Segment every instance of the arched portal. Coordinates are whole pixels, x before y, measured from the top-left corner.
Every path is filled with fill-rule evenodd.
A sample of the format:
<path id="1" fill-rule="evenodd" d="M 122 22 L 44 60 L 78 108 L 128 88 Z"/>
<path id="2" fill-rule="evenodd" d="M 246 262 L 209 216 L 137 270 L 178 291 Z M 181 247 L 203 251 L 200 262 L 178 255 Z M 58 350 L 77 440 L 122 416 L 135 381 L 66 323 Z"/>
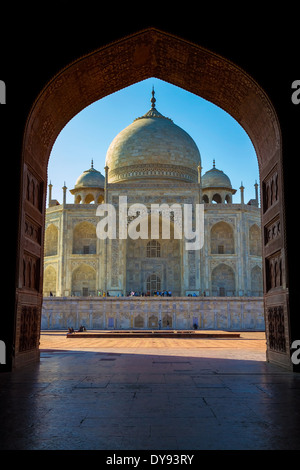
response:
<path id="1" fill-rule="evenodd" d="M 75 226 L 73 232 L 73 247 L 72 252 L 75 254 L 96 254 L 96 227 L 92 223 L 88 222 L 81 222 Z"/>
<path id="2" fill-rule="evenodd" d="M 167 217 L 153 214 L 148 216 L 148 233 L 149 237 L 146 239 L 131 239 L 129 236 L 126 241 L 126 292 L 137 292 L 143 295 L 153 295 L 158 291 L 171 291 L 173 296 L 180 296 L 182 291 L 181 272 L 181 241 L 179 238 L 179 224 L 167 219 Z M 151 235 L 152 230 L 158 230 L 154 235 L 159 238 L 152 240 Z"/>
<path id="3" fill-rule="evenodd" d="M 234 296 L 236 293 L 235 273 L 231 267 L 223 263 L 221 263 L 212 270 L 211 286 L 212 285 L 211 289 L 214 296 Z"/>
<path id="4" fill-rule="evenodd" d="M 86 264 L 80 264 L 72 273 L 72 285 L 71 289 L 72 291 L 72 295 L 80 296 L 84 296 L 95 295 L 96 287 L 96 273 L 94 269 Z"/>
<path id="5" fill-rule="evenodd" d="M 147 277 L 147 281 L 146 285 L 147 291 L 151 295 L 155 295 L 155 294 L 158 290 L 160 293 L 161 289 L 161 279 L 158 275 L 154 274 L 152 274 Z"/>
<path id="6" fill-rule="evenodd" d="M 221 221 L 212 226 L 211 232 L 211 253 L 216 254 L 232 254 L 235 252 L 234 245 L 234 234 L 232 226 L 226 222 Z"/>
<path id="7" fill-rule="evenodd" d="M 64 68 L 44 87 L 33 105 L 27 120 L 23 142 L 19 233 L 18 238 L 18 252 L 16 317 L 12 360 L 14 367 L 38 358 L 38 341 L 25 341 L 32 332 L 24 326 L 40 320 L 41 311 L 43 275 L 43 241 L 48 160 L 53 145 L 62 128 L 81 110 L 95 101 L 124 87 L 153 76 L 171 83 L 210 101 L 230 114 L 247 132 L 255 148 L 258 160 L 261 182 L 263 242 L 264 297 L 267 343 L 267 360 L 291 367 L 289 346 L 290 342 L 284 204 L 282 164 L 281 134 L 277 116 L 269 99 L 260 86 L 243 70 L 226 59 L 200 46 L 153 28 L 149 28 L 85 55 Z M 29 234 L 24 232 L 27 218 L 34 222 L 41 232 L 39 249 L 28 242 Z M 27 272 L 24 268 L 30 260 L 39 274 L 33 286 L 26 278 Z M 279 222 L 282 229 L 276 236 L 276 241 L 266 238 L 267 228 L 274 222 Z M 280 271 L 274 283 L 271 273 L 275 264 Z M 28 319 L 28 315 L 36 317 Z M 28 321 L 24 322 L 25 314 Z"/>

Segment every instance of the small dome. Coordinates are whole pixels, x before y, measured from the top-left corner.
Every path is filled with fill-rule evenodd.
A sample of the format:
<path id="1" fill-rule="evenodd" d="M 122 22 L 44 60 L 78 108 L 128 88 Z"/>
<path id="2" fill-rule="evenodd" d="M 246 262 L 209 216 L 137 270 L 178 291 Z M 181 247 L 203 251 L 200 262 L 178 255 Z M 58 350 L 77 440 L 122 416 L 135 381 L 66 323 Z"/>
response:
<path id="1" fill-rule="evenodd" d="M 205 173 L 202 177 L 202 187 L 203 189 L 214 188 L 221 188 L 232 189 L 231 181 L 230 180 L 228 176 L 222 171 L 216 168 L 215 167 L 215 161 L 213 164 L 213 168 Z"/>
<path id="2" fill-rule="evenodd" d="M 104 183 L 105 179 L 103 175 L 98 171 L 94 169 L 93 164 L 93 160 L 90 169 L 85 171 L 80 175 L 75 184 L 75 189 L 88 187 L 91 188 L 104 188 Z"/>
<path id="3" fill-rule="evenodd" d="M 198 166 L 201 162 L 199 150 L 194 141 L 184 130 L 174 124 L 172 120 L 159 113 L 155 107 L 154 91 L 152 91 L 152 108 L 144 115 L 134 120 L 134 122 L 120 132 L 114 139 L 110 145 L 106 157 L 106 165 L 109 169 L 108 178 L 109 183 L 133 179 L 177 179 L 188 181 L 197 182 Z"/>

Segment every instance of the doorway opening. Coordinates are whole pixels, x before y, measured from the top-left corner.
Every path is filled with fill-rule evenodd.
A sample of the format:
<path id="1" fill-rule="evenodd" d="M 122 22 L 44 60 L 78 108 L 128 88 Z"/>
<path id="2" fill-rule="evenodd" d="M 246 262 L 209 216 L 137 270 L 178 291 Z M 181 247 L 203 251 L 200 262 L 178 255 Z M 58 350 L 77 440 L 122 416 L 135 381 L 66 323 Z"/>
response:
<path id="1" fill-rule="evenodd" d="M 151 274 L 147 279 L 147 294 L 149 291 L 149 295 L 153 296 L 154 295 L 158 295 L 157 293 L 161 291 L 161 278 L 155 274 Z"/>
<path id="2" fill-rule="evenodd" d="M 245 130 L 251 139 L 258 158 L 262 207 L 262 218 L 264 303 L 267 341 L 267 360 L 290 368 L 288 288 L 287 279 L 285 230 L 272 231 L 273 223 L 285 228 L 284 209 L 281 140 L 280 128 L 277 117 L 270 101 L 259 85 L 241 69 L 227 60 L 199 46 L 157 30 L 149 28 L 81 58 L 63 70 L 42 90 L 29 115 L 24 136 L 22 184 L 20 205 L 21 215 L 19 236 L 18 271 L 14 366 L 19 366 L 38 357 L 38 340 L 42 301 L 43 251 L 47 173 L 48 160 L 53 145 L 61 130 L 71 118 L 91 103 L 126 86 L 153 76 L 171 83 L 204 98 L 228 112 Z M 275 265 L 280 272 L 275 278 L 273 274 Z M 28 278 L 30 272 L 36 272 L 34 280 Z M 76 78 L 80 72 L 80 86 Z M 34 243 L 26 242 L 34 237 Z M 98 67 L 102 63 L 110 66 Z M 36 230 L 28 230 L 29 225 Z"/>

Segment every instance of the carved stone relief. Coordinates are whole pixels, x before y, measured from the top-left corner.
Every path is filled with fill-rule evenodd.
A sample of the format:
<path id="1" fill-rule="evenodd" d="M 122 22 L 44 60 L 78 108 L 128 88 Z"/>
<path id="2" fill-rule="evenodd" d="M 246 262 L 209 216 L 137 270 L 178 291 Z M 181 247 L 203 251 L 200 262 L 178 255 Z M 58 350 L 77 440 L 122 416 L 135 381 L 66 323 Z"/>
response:
<path id="1" fill-rule="evenodd" d="M 41 212 L 42 208 L 43 188 L 43 183 L 36 178 L 29 170 L 27 174 L 26 185 L 26 197 L 27 201 L 28 201 Z"/>
<path id="2" fill-rule="evenodd" d="M 278 217 L 277 219 L 272 221 L 272 222 L 265 226 L 264 231 L 264 240 L 266 246 L 270 241 L 271 241 L 275 240 L 281 236 L 281 223 Z"/>
<path id="3" fill-rule="evenodd" d="M 36 223 L 27 217 L 25 219 L 25 231 L 24 229 L 25 236 L 29 238 L 33 241 L 39 244 L 41 244 L 41 226 L 40 226 Z"/>
<path id="4" fill-rule="evenodd" d="M 266 258 L 266 281 L 267 291 L 274 288 L 283 286 L 282 285 L 282 259 L 281 254 L 282 253 L 278 252 L 268 258 Z"/>
<path id="5" fill-rule="evenodd" d="M 270 349 L 279 352 L 286 352 L 285 328 L 284 323 L 284 313 L 283 306 L 275 306 L 267 308 L 268 331 L 269 345 Z"/>
<path id="6" fill-rule="evenodd" d="M 39 291 L 40 276 L 39 269 L 40 263 L 40 259 L 30 254 L 25 252 L 23 256 L 23 287 L 29 288 L 34 290 Z"/>
<path id="7" fill-rule="evenodd" d="M 279 190 L 278 183 L 278 173 L 276 169 L 273 173 L 264 180 L 262 185 L 263 199 L 263 211 L 265 212 L 278 201 L 279 195 L 278 188 Z"/>
<path id="8" fill-rule="evenodd" d="M 40 314 L 39 308 L 35 306 L 22 306 L 21 314 L 20 319 L 20 326 L 19 347 L 19 351 L 22 352 L 36 348 L 38 346 L 39 336 L 38 338 Z"/>

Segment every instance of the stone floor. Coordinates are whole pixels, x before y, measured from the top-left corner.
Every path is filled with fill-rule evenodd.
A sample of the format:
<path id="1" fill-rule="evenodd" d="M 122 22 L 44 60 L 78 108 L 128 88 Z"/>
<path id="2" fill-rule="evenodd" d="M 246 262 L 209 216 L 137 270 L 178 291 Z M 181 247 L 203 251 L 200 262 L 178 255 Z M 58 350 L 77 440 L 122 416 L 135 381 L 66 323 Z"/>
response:
<path id="1" fill-rule="evenodd" d="M 0 450 L 112 450 L 119 451 L 132 450 L 169 451 L 241 449 L 246 450 L 300 449 L 300 374 L 292 373 L 265 362 L 265 341 L 263 333 L 241 333 L 241 338 L 219 339 L 181 339 L 159 338 L 90 339 L 86 338 L 67 339 L 65 332 L 43 331 L 41 337 L 41 362 L 11 373 L 0 374 Z"/>

